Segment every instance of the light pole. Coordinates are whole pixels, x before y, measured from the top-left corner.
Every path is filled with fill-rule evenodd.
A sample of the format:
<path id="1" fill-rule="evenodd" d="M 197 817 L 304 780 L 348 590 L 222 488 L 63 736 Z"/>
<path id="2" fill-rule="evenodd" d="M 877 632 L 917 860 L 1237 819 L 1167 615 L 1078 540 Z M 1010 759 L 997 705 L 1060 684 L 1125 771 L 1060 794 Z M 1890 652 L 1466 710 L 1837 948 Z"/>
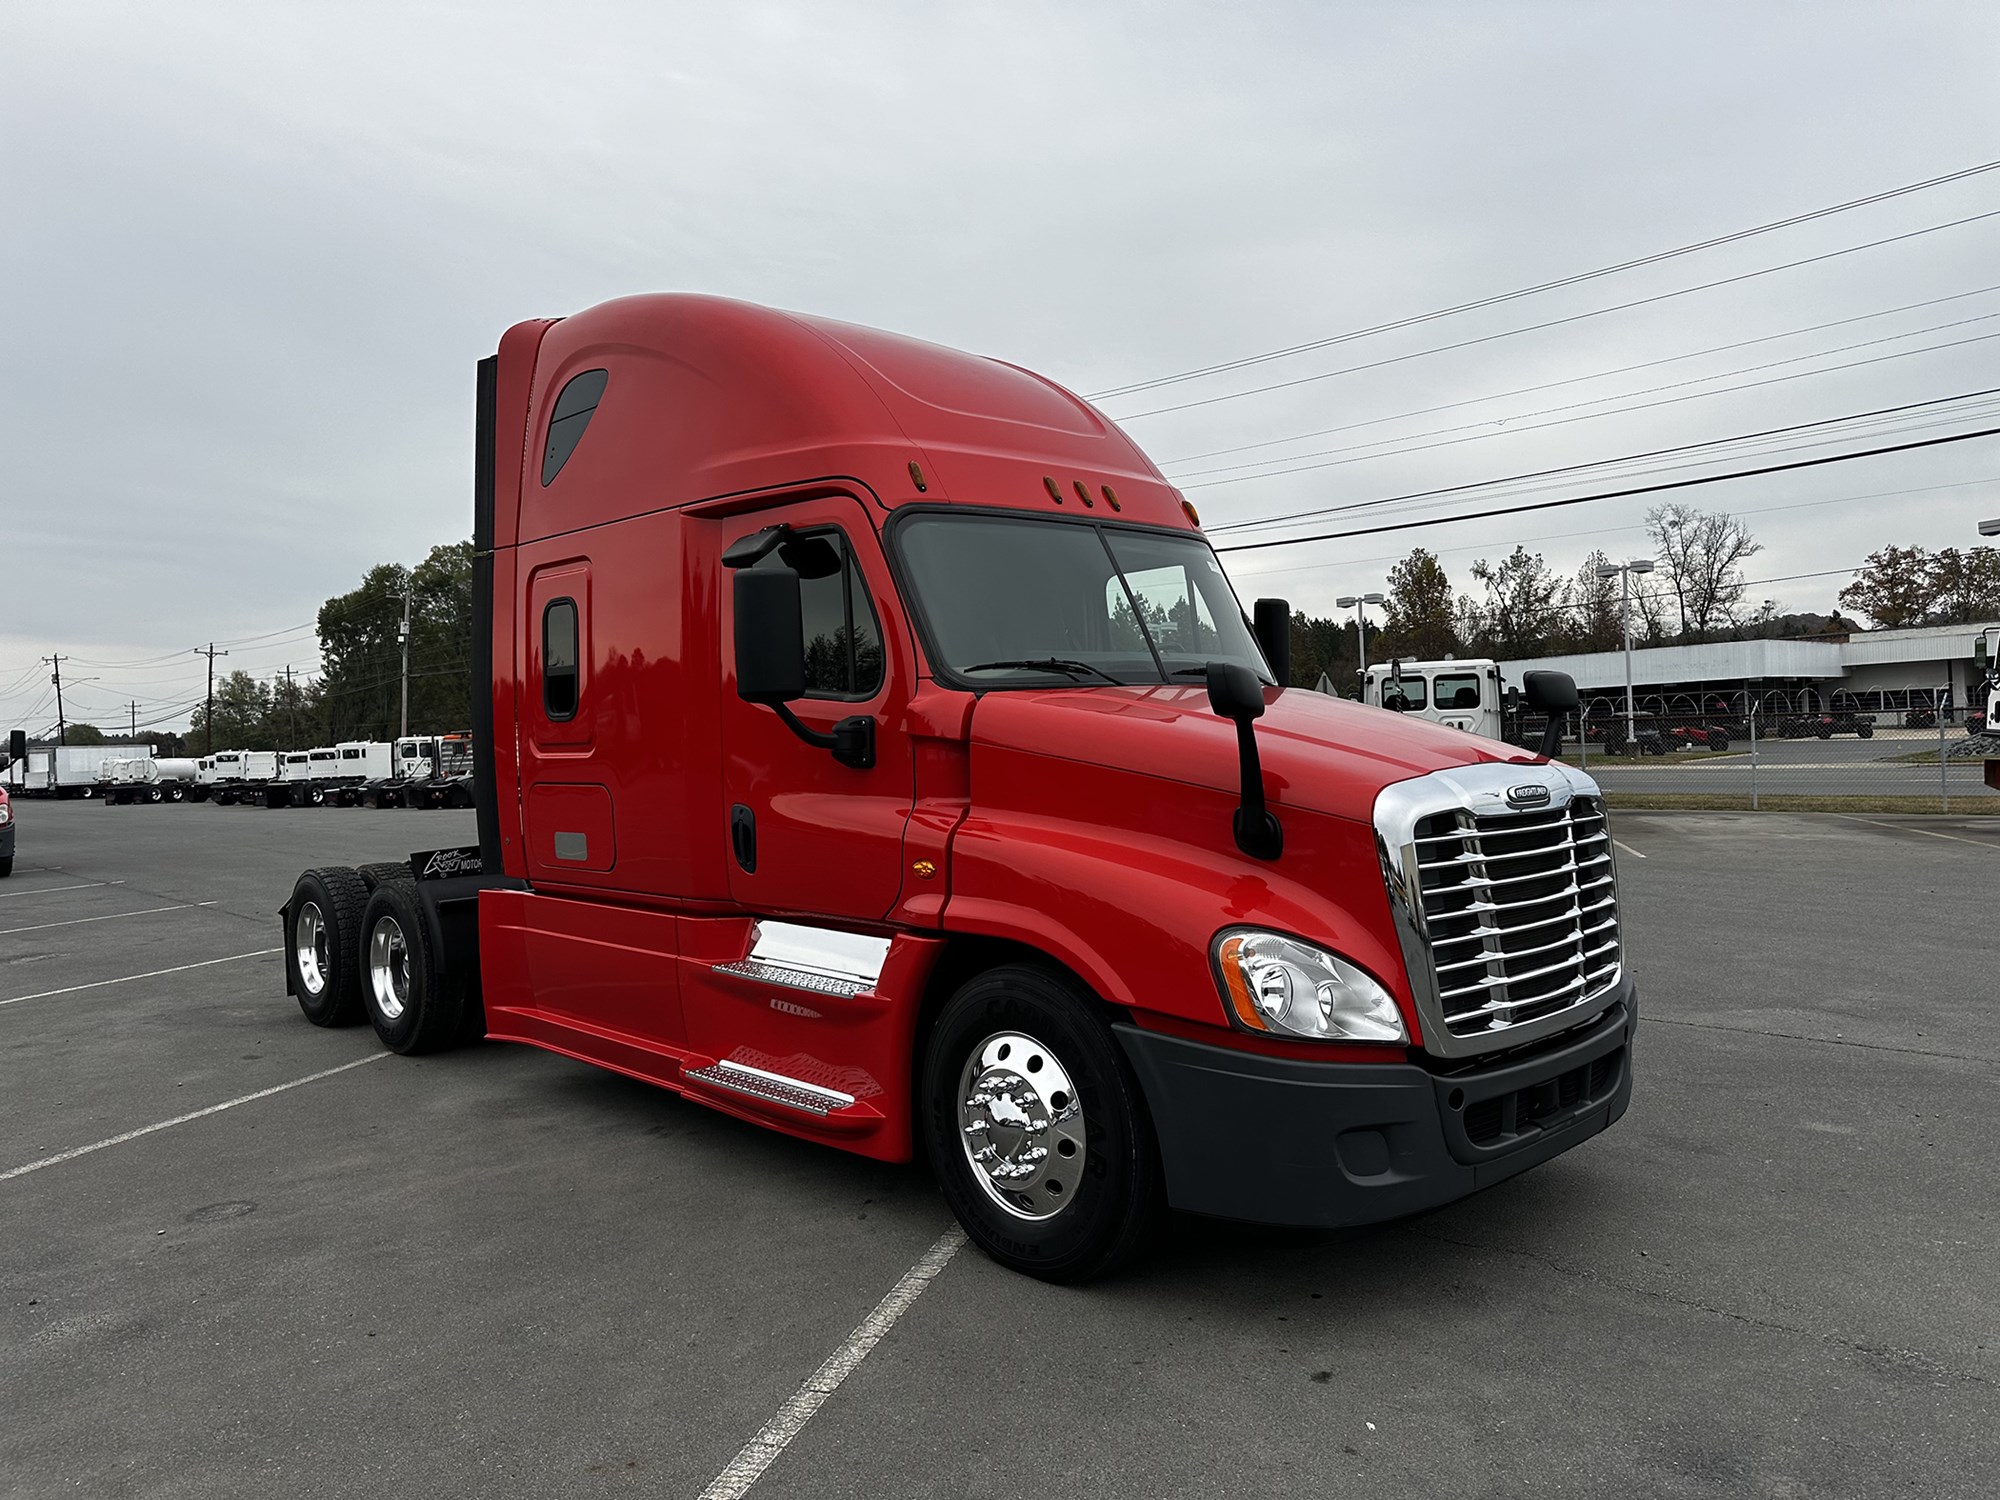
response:
<path id="1" fill-rule="evenodd" d="M 1359 649 L 1359 669 L 1365 679 L 1367 664 L 1365 638 L 1365 605 L 1371 604 L 1379 606 L 1386 602 L 1384 595 L 1378 592 L 1357 596 L 1342 596 L 1335 601 L 1339 609 L 1355 608 Z"/>
<path id="2" fill-rule="evenodd" d="M 1982 536 L 2000 536 L 2000 519 L 1990 519 L 1978 522 L 1978 534 Z"/>
<path id="3" fill-rule="evenodd" d="M 1649 573 L 1655 568 L 1652 560 L 1638 559 L 1619 564 L 1602 564 L 1597 571 L 1599 578 L 1619 577 L 1621 584 L 1620 607 L 1625 666 L 1626 703 L 1626 744 L 1628 748 L 1637 748 L 1634 718 L 1633 681 L 1629 617 L 1630 575 Z"/>

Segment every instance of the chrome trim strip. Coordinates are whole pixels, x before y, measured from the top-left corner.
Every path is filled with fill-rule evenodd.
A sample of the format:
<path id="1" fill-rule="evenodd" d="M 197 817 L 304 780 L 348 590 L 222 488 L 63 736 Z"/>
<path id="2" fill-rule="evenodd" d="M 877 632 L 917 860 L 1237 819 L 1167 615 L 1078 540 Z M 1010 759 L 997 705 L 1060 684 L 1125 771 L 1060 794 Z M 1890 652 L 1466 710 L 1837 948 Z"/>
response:
<path id="1" fill-rule="evenodd" d="M 1595 780 L 1560 762 L 1526 763 L 1513 762 L 1454 768 L 1386 786 L 1377 795 L 1373 815 L 1380 864 L 1426 1050 L 1443 1057 L 1466 1057 L 1532 1042 L 1590 1021 L 1614 1003 L 1623 973 L 1622 954 L 1609 967 L 1590 967 L 1606 951 L 1617 953 L 1620 941 L 1577 955 L 1578 976 L 1570 985 L 1514 1003 L 1483 1001 L 1470 1011 L 1448 1017 L 1420 895 L 1423 869 L 1486 864 L 1475 860 L 1421 861 L 1415 828 L 1423 819 L 1443 812 L 1512 821 L 1524 834 L 1559 827 L 1549 814 L 1567 811 L 1578 797 L 1602 798 Z M 1572 833 L 1563 843 L 1537 853 L 1566 856 L 1577 868 L 1571 879 L 1581 893 L 1595 894 L 1609 876 L 1608 902 L 1615 905 L 1615 859 L 1601 806 L 1571 821 Z M 1578 1001 L 1548 1015 L 1456 1036 L 1449 1025 L 1491 1014 L 1497 1021 L 1518 1007 L 1548 1003 L 1576 988 L 1584 992 Z M 1546 786 L 1551 799 L 1527 814 L 1507 804 L 1507 789 L 1529 783 Z M 1493 877 L 1470 874 L 1436 894 L 1472 892 L 1493 884 Z M 1501 903 L 1483 902 L 1440 915 L 1480 915 Z M 1453 999 L 1477 995 L 1481 986 L 1454 985 Z M 1608 903 L 1600 902 L 1572 916 L 1580 924 Z M 1592 879 L 1587 887 L 1577 878 L 1587 870 Z M 1600 877 L 1598 864 L 1610 867 Z"/>

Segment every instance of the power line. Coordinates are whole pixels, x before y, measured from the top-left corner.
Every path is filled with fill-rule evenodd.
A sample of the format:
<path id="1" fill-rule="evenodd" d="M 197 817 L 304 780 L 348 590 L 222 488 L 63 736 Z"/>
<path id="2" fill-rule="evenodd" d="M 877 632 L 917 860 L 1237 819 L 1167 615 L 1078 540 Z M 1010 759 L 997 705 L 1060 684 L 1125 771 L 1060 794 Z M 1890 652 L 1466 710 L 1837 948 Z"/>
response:
<path id="1" fill-rule="evenodd" d="M 1982 334 L 1963 339 L 1870 357 L 1841 364 L 1660 399 L 1574 415 L 1547 422 L 1509 426 L 1493 431 L 1475 431 L 1495 424 L 1490 420 L 1393 438 L 1271 460 L 1222 467 L 1174 477 L 1176 481 L 1206 473 L 1223 473 L 1242 468 L 1265 468 L 1265 472 L 1220 479 L 1208 479 L 1196 484 L 1178 484 L 1183 490 L 1200 489 L 1249 482 L 1451 446 L 1527 432 L 1543 431 L 1575 422 L 1648 410 L 1820 376 L 1991 340 L 2000 334 Z M 1651 394 L 1797 362 L 1804 359 L 1821 358 L 1844 350 L 1833 350 L 1769 363 L 1632 392 L 1528 412 L 1505 419 L 1509 424 L 1531 417 L 1556 413 L 1627 397 Z M 1445 437 L 1444 441 L 1429 443 L 1411 443 L 1407 446 L 1323 463 L 1300 463 L 1295 460 L 1321 457 L 1332 454 L 1357 453 L 1366 448 L 1382 448 L 1386 444 L 1430 436 Z M 2000 317 L 2000 312 L 1941 326 L 1951 327 Z M 1883 339 L 1850 345 L 1849 350 L 1891 340 Z M 1447 434 L 1469 432 L 1473 435 L 1453 438 Z M 1286 468 L 1267 468 L 1271 464 L 1292 464 Z"/>
<path id="2" fill-rule="evenodd" d="M 2000 426 L 1970 432 L 1871 449 L 1613 491 L 1441 517 L 1393 522 L 1349 531 L 1240 543 L 1215 549 L 1219 554 L 1330 540 L 1525 513 L 1808 468 L 1967 441 L 2000 434 Z"/>
<path id="3" fill-rule="evenodd" d="M 1961 180 L 2000 168 L 2000 159 L 1742 230 L 1593 270 L 1328 337 L 1089 394 L 1088 400 L 1108 399 L 1263 363 L 1433 321 L 1684 256 Z"/>
<path id="4" fill-rule="evenodd" d="M 1570 475 L 1646 459 L 1693 453 L 1702 449 L 1723 447 L 1756 439 L 1838 426 L 1865 420 L 2000 395 L 2000 386 L 1801 423 L 1789 424 L 1726 437 L 1636 452 L 1609 459 L 1604 459 L 1375 499 L 1278 514 L 1244 521 L 1226 523 L 1209 529 L 1216 533 L 1259 528 L 1396 503 L 1450 496 L 1533 480 Z"/>
<path id="5" fill-rule="evenodd" d="M 1372 425 L 1411 418 L 1584 382 L 1601 379 L 1845 326 L 2000 291 L 2000 282 L 1988 286 L 1721 345 L 1533 385 L 1366 420 L 1162 460 L 1159 465 L 1164 470 L 1182 464 L 1331 435 Z"/>
<path id="6" fill-rule="evenodd" d="M 1630 301 L 1361 364 L 1146 411 L 1117 416 L 1120 423 L 1217 404 L 1407 362 L 1434 354 L 1482 345 L 1526 333 L 1540 331 L 1746 281 L 2000 216 L 1997 209 L 1893 236 Z"/>

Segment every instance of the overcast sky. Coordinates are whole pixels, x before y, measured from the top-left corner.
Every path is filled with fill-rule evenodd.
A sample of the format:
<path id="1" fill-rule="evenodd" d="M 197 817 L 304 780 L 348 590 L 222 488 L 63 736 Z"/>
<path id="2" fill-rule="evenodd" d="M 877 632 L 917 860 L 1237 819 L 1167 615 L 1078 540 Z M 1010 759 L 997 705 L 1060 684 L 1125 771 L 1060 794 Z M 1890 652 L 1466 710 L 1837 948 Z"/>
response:
<path id="1" fill-rule="evenodd" d="M 0 727 L 54 722 L 41 655 L 71 653 L 71 719 L 184 722 L 210 639 L 258 675 L 313 665 L 316 608 L 380 560 L 410 561 L 469 530 L 472 367 L 510 323 L 644 290 L 708 291 L 875 325 L 1027 364 L 1087 394 L 1325 338 L 1670 249 L 2000 158 L 2000 6 L 1968 4 L 935 4 L 10 4 L 0 7 L 0 439 L 9 458 L 0 544 Z M 1531 333 L 1522 328 L 2000 209 L 2000 171 L 1697 254 L 1405 330 L 1102 402 L 1197 502 L 1219 545 L 1230 522 L 1452 486 L 2000 386 L 2000 217 Z M 1755 597 L 1825 611 L 1850 567 L 1885 542 L 1964 547 L 2000 502 L 2000 438 L 1690 490 L 1687 500 L 1740 513 L 1766 547 L 1749 568 Z M 1412 544 L 1437 550 L 1461 589 L 1471 562 L 1524 543 L 1571 571 L 1591 548 L 1642 556 L 1641 499 L 1230 556 L 1242 595 L 1283 593 L 1315 614 L 1370 588 Z M 1999 425 L 1990 403 L 1816 443 L 1822 453 Z M 1136 414 L 1289 380 L 1289 388 L 1150 416 Z M 1295 472 L 1192 472 L 1286 458 Z M 1614 487 L 1601 477 L 1528 499 Z M 1383 506 L 1377 521 L 1438 513 Z"/>

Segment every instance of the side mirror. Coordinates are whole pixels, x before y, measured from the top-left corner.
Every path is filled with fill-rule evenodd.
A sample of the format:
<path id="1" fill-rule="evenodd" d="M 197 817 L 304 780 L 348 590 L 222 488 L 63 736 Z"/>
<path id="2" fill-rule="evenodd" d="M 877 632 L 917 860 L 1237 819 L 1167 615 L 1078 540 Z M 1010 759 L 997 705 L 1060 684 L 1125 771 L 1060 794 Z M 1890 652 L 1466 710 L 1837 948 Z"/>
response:
<path id="1" fill-rule="evenodd" d="M 870 769 L 875 763 L 876 720 L 864 714 L 841 719 L 830 734 L 817 731 L 800 721 L 788 705 L 806 693 L 800 574 L 788 567 L 761 569 L 744 566 L 734 572 L 734 631 L 738 695 L 746 701 L 770 706 L 797 737 L 812 746 L 831 751 L 837 761 L 856 769 Z"/>
<path id="2" fill-rule="evenodd" d="M 789 568 L 744 569 L 734 573 L 734 632 L 738 695 L 746 701 L 773 706 L 787 703 L 805 695 L 805 674 L 800 577 Z"/>
<path id="3" fill-rule="evenodd" d="M 1522 684 L 1529 708 L 1547 716 L 1539 751 L 1546 758 L 1554 759 L 1560 751 L 1564 721 L 1580 708 L 1580 698 L 1573 678 L 1567 673 L 1544 670 L 1524 671 Z"/>
<path id="4" fill-rule="evenodd" d="M 1281 688 L 1290 686 L 1292 677 L 1291 646 L 1291 610 L 1287 601 L 1280 599 L 1258 599 L 1253 606 L 1253 632 L 1276 681 Z"/>
<path id="5" fill-rule="evenodd" d="M 1282 827 L 1266 806 L 1253 724 L 1265 711 L 1262 684 L 1251 670 L 1235 663 L 1209 662 L 1205 669 L 1210 708 L 1219 716 L 1234 721 L 1237 731 L 1241 801 L 1233 819 L 1233 834 L 1238 847 L 1251 858 L 1275 861 L 1282 852 Z"/>

